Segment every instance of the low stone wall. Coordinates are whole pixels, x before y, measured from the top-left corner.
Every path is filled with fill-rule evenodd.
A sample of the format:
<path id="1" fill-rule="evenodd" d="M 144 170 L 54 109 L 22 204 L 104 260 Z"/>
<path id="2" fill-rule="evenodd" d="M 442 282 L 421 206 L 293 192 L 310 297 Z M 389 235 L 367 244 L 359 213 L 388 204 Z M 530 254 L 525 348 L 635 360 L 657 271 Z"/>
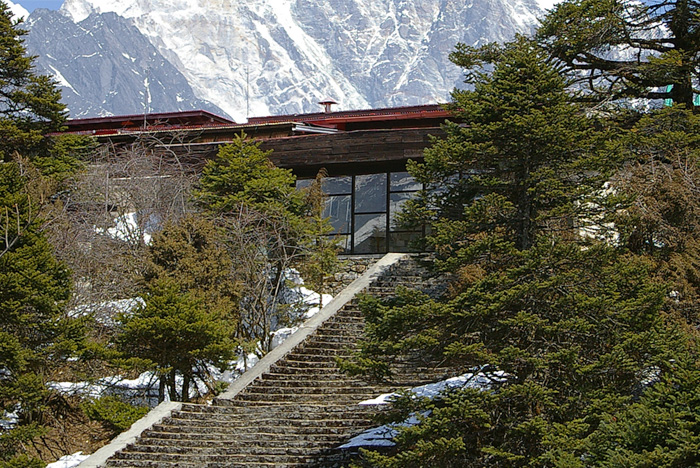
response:
<path id="1" fill-rule="evenodd" d="M 325 281 L 329 292 L 334 296 L 347 287 L 351 283 L 358 278 L 372 265 L 382 258 L 383 254 L 375 255 L 349 255 L 339 256 L 342 263 L 340 271 L 332 276 L 327 277 Z"/>

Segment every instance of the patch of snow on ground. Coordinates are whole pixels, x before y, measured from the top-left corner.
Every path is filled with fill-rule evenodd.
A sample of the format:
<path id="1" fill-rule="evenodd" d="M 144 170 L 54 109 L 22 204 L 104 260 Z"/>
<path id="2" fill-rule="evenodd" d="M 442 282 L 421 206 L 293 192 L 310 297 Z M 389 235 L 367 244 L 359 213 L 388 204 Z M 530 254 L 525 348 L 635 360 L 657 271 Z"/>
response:
<path id="1" fill-rule="evenodd" d="M 299 327 L 285 327 L 273 332 L 272 345 L 271 343 L 272 349 L 277 347 L 288 338 L 297 331 Z"/>
<path id="2" fill-rule="evenodd" d="M 472 388 L 484 390 L 491 388 L 492 384 L 505 381 L 506 375 L 503 371 L 491 372 L 483 372 L 483 367 L 466 374 L 435 383 L 412 388 L 408 391 L 418 397 L 434 398 L 447 391 L 457 389 Z M 404 422 L 385 425 L 365 431 L 339 447 L 341 449 L 352 449 L 362 447 L 389 447 L 395 445 L 392 439 L 398 434 L 398 427 L 409 427 L 420 423 L 421 417 L 427 416 L 430 412 L 426 412 L 419 415 L 412 415 Z M 396 392 L 381 395 L 373 399 L 362 401 L 359 405 L 384 405 L 389 404 L 399 396 Z"/>
<path id="3" fill-rule="evenodd" d="M 139 297 L 88 304 L 79 305 L 68 312 L 71 317 L 78 317 L 94 313 L 103 313 L 108 312 L 107 316 L 112 317 L 120 313 L 128 313 L 133 311 L 137 308 L 145 305 L 143 298 Z"/>
<path id="4" fill-rule="evenodd" d="M 236 375 L 231 375 L 229 383 L 236 379 L 238 375 L 242 374 L 243 373 L 253 367 L 260 359 L 257 354 L 253 353 L 249 353 L 246 357 L 239 357 L 235 364 L 234 368 L 238 374 Z"/>
<path id="5" fill-rule="evenodd" d="M 493 383 L 498 383 L 505 380 L 505 373 L 500 371 L 492 373 L 485 373 L 479 370 L 472 373 L 468 373 L 442 381 L 413 388 L 408 390 L 417 397 L 426 397 L 431 399 L 448 390 L 468 388 L 486 389 L 490 388 Z M 373 399 L 362 401 L 359 405 L 382 405 L 389 404 L 400 395 L 396 393 L 390 393 L 388 394 L 383 394 Z"/>
<path id="6" fill-rule="evenodd" d="M 80 396 L 84 398 L 98 398 L 104 395 L 111 395 L 115 394 L 124 395 L 128 395 L 135 399 L 140 392 L 143 396 L 141 398 L 148 399 L 148 394 L 151 389 L 157 389 L 158 378 L 154 372 L 144 372 L 134 379 L 126 379 L 119 375 L 106 377 L 92 382 L 85 381 L 81 382 L 49 382 L 46 386 L 63 394 Z"/>
<path id="7" fill-rule="evenodd" d="M 296 269 L 289 269 L 285 271 L 285 278 L 293 285 L 290 289 L 290 295 L 294 298 L 289 301 L 294 302 L 297 307 L 303 314 L 303 318 L 310 318 L 320 311 L 321 306 L 327 305 L 334 297 L 329 294 L 320 294 L 304 286 L 304 280 Z"/>
<path id="8" fill-rule="evenodd" d="M 392 439 L 397 436 L 399 427 L 408 427 L 416 425 L 420 423 L 420 418 L 416 415 L 412 415 L 405 421 L 401 423 L 389 424 L 367 430 L 352 439 L 347 443 L 340 446 L 339 449 L 350 449 L 362 447 L 390 447 L 395 445 Z"/>
<path id="9" fill-rule="evenodd" d="M 67 455 L 62 457 L 57 461 L 53 463 L 48 464 L 46 468 L 71 468 L 76 467 L 83 461 L 87 459 L 90 455 L 83 455 L 81 451 L 71 455 Z"/>
<path id="10" fill-rule="evenodd" d="M 151 235 L 147 225 L 141 233 L 141 229 L 138 218 L 139 214 L 135 212 L 131 212 L 118 216 L 114 219 L 115 225 L 105 230 L 100 228 L 95 228 L 96 233 L 105 233 L 114 239 L 129 242 L 142 242 L 148 245 L 151 243 Z"/>

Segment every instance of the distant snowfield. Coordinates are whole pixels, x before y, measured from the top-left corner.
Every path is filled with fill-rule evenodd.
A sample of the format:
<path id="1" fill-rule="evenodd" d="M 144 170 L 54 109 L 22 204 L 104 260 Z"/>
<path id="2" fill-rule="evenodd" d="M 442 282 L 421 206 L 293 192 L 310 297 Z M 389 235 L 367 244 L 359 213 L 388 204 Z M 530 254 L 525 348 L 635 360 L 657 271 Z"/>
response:
<path id="1" fill-rule="evenodd" d="M 423 0 L 417 3 L 393 0 L 251 0 L 244 2 L 227 0 L 66 0 L 60 11 L 77 23 L 91 15 L 110 12 L 130 21 L 140 32 L 186 79 L 197 98 L 214 103 L 239 123 L 251 116 L 316 112 L 320 100 L 332 99 L 340 103 L 339 110 L 416 105 L 446 101 L 454 87 L 463 84 L 462 70 L 449 61 L 449 55 L 458 41 L 472 45 L 510 40 L 515 33 L 529 34 L 541 13 L 536 0 L 483 0 L 468 2 L 457 0 Z"/>

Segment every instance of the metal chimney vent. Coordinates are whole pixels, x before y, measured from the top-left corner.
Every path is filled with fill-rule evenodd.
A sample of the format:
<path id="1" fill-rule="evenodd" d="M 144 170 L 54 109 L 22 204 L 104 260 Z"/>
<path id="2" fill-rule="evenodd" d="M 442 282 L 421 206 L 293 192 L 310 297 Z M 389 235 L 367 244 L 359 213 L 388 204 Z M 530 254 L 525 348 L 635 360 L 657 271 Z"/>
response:
<path id="1" fill-rule="evenodd" d="M 333 105 L 337 105 L 338 103 L 332 100 L 327 100 L 319 102 L 320 105 L 324 106 L 324 112 L 327 113 L 331 113 L 332 111 L 332 107 Z"/>

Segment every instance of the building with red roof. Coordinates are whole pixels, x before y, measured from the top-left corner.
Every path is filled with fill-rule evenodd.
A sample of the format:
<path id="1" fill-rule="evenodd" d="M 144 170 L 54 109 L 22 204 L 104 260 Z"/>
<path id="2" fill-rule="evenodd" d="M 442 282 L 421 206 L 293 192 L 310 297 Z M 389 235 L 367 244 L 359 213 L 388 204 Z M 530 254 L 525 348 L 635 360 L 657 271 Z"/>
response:
<path id="1" fill-rule="evenodd" d="M 325 112 L 249 118 L 247 123 L 237 123 L 204 111 L 192 111 L 143 115 L 118 116 L 68 120 L 65 132 L 94 135 L 99 142 L 118 147 L 130 145 L 142 138 L 152 139 L 155 146 L 187 156 L 188 161 L 201 165 L 215 156 L 220 146 L 230 142 L 240 134 L 259 140 L 262 150 L 272 150 L 271 159 L 276 166 L 291 169 L 296 176 L 300 187 L 308 184 L 322 168 L 327 174 L 323 187 L 327 194 L 326 215 L 330 217 L 337 237 L 348 253 L 365 254 L 412 250 L 411 241 L 424 235 L 420 229 L 406 229 L 396 224 L 396 216 L 406 202 L 415 196 L 422 187 L 406 171 L 407 160 L 422 160 L 423 150 L 431 144 L 431 138 L 444 134 L 440 125 L 453 117 L 442 105 L 431 105 L 332 112 L 332 102 L 324 102 Z"/>

